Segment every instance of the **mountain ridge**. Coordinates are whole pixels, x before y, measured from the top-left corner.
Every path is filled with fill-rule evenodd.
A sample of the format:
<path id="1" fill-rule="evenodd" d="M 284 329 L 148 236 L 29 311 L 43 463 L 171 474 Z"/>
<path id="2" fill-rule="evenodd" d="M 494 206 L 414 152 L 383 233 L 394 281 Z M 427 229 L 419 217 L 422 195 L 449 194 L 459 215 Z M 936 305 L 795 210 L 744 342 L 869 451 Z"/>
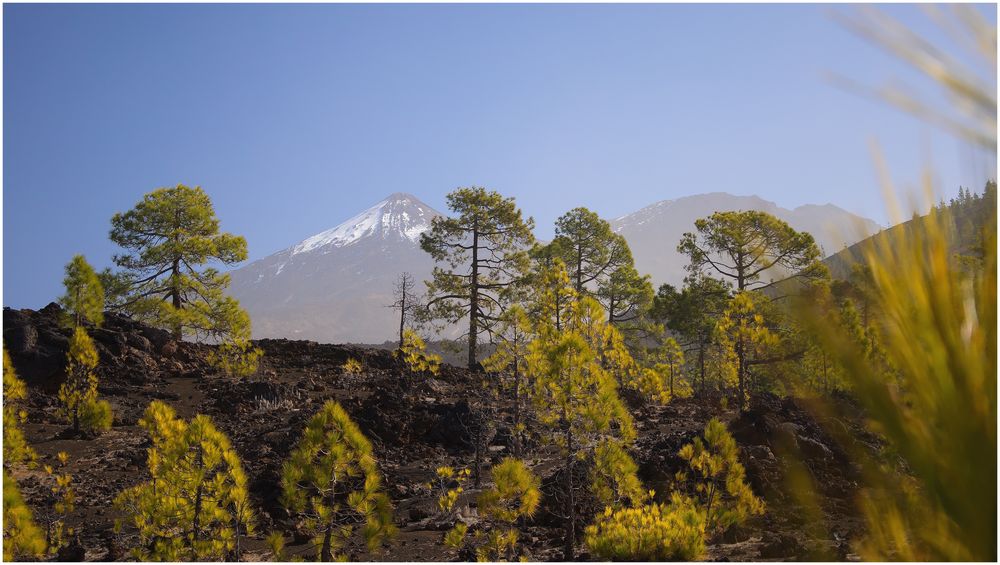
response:
<path id="1" fill-rule="evenodd" d="M 441 214 L 412 194 L 397 191 L 341 223 L 231 272 L 232 280 L 230 292 L 252 316 L 254 337 L 306 339 L 334 343 L 380 343 L 393 338 L 398 324 L 397 314 L 386 306 L 393 302 L 392 292 L 397 278 L 403 271 L 411 273 L 416 281 L 429 280 L 434 262 L 420 247 L 419 238 Z M 683 278 L 686 259 L 675 251 L 682 232 L 694 230 L 694 220 L 724 210 L 755 209 L 774 214 L 799 230 L 809 231 L 826 250 L 825 256 L 856 240 L 819 235 L 813 229 L 825 221 L 841 226 L 859 222 L 874 231 L 879 227 L 832 204 L 806 204 L 790 210 L 756 196 L 737 196 L 722 191 L 662 200 L 610 221 L 613 229 L 627 238 L 640 273 L 650 275 L 655 286 L 664 283 L 679 284 Z M 418 283 L 416 293 L 423 292 L 423 285 Z"/>
<path id="2" fill-rule="evenodd" d="M 664 283 L 680 285 L 686 273 L 684 269 L 688 259 L 675 250 L 684 232 L 694 231 L 694 220 L 722 211 L 758 210 L 771 214 L 788 223 L 796 230 L 809 232 L 814 238 L 824 257 L 832 254 L 878 230 L 879 226 L 873 221 L 853 214 L 833 204 L 807 204 L 789 209 L 755 195 L 735 195 L 723 192 L 712 192 L 659 201 L 611 221 L 612 229 L 626 238 L 632 251 L 637 270 L 641 273 L 650 275 L 655 286 Z"/>

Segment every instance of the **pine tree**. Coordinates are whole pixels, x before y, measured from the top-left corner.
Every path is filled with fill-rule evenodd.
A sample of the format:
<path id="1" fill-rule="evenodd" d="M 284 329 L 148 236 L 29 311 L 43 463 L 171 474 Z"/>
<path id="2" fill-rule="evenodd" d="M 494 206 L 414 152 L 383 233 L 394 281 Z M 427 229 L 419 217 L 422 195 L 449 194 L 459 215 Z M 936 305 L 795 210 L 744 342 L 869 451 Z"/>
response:
<path id="1" fill-rule="evenodd" d="M 512 421 L 513 450 L 515 457 L 520 457 L 522 453 L 525 429 L 523 421 L 527 391 L 526 378 L 529 344 L 533 338 L 533 329 L 528 313 L 519 305 L 513 305 L 503 315 L 502 324 L 497 333 L 498 341 L 495 352 L 482 363 L 487 372 L 510 375 L 510 379 L 506 389 L 510 393 L 512 408 Z"/>
<path id="2" fill-rule="evenodd" d="M 696 358 L 699 387 L 702 391 L 706 390 L 709 364 L 716 336 L 715 327 L 727 304 L 729 295 L 729 288 L 726 283 L 701 275 L 686 276 L 684 287 L 679 291 L 672 286 L 665 284 L 660 287 L 654 301 L 650 314 L 653 319 L 662 321 L 664 325 L 683 339 L 683 348 L 696 351 Z"/>
<path id="3" fill-rule="evenodd" d="M 755 292 L 737 292 L 731 300 L 718 323 L 717 328 L 719 342 L 734 366 L 739 396 L 739 407 L 742 412 L 748 405 L 750 389 L 750 367 L 753 362 L 764 357 L 766 353 L 776 347 L 778 338 L 765 323 L 764 317 L 760 311 L 760 303 L 764 300 L 760 294 Z"/>
<path id="4" fill-rule="evenodd" d="M 491 472 L 493 487 L 482 493 L 478 500 L 478 508 L 481 515 L 491 524 L 492 528 L 476 551 L 477 561 L 513 561 L 517 559 L 517 550 L 518 532 L 514 525 L 519 519 L 533 517 L 541 498 L 539 478 L 520 460 L 508 457 L 492 468 Z"/>
<path id="5" fill-rule="evenodd" d="M 332 561 L 357 522 L 364 522 L 362 533 L 369 550 L 373 551 L 394 535 L 393 512 L 388 496 L 383 492 L 382 479 L 374 458 L 370 442 L 338 403 L 329 400 L 319 412 L 310 419 L 300 441 L 283 467 L 282 480 L 283 502 L 288 509 L 303 516 L 305 527 L 314 534 L 313 543 L 317 550 L 317 560 Z"/>
<path id="6" fill-rule="evenodd" d="M 688 271 L 693 276 L 710 276 L 732 285 L 738 297 L 749 291 L 761 292 L 769 288 L 773 295 L 792 285 L 777 287 L 775 277 L 780 280 L 792 279 L 804 284 L 829 278 L 828 270 L 819 260 L 820 252 L 812 236 L 804 232 L 797 232 L 786 223 L 767 213 L 757 211 L 719 212 L 695 222 L 696 231 L 684 234 L 676 250 L 689 257 Z M 736 340 L 733 349 L 739 385 L 741 411 L 747 407 L 747 383 L 749 362 L 747 345 L 742 338 Z M 730 307 L 730 313 L 746 310 L 745 303 Z M 762 280 L 765 275 L 771 275 L 770 280 Z"/>
<path id="7" fill-rule="evenodd" d="M 173 409 L 159 401 L 152 401 L 139 423 L 150 435 L 153 446 L 147 449 L 147 463 L 151 480 L 123 492 L 115 500 L 115 508 L 124 513 L 127 521 L 137 529 L 143 545 L 134 550 L 135 558 L 142 559 L 181 561 L 216 559 L 229 556 L 238 559 L 241 551 L 240 538 L 253 532 L 253 513 L 249 504 L 246 475 L 238 457 L 225 434 L 218 431 L 207 416 L 197 415 L 189 423 L 177 417 Z M 124 522 L 118 521 L 115 528 L 121 528 Z"/>
<path id="8" fill-rule="evenodd" d="M 550 244 L 549 254 L 562 260 L 565 265 L 574 289 L 579 297 L 589 296 L 600 301 L 607 311 L 610 322 L 621 326 L 638 321 L 651 304 L 653 292 L 647 276 L 640 276 L 634 266 L 634 261 L 628 244 L 624 237 L 614 232 L 608 222 L 586 208 L 580 207 L 568 212 L 556 220 L 555 230 L 556 236 Z"/>
<path id="9" fill-rule="evenodd" d="M 103 321 L 104 299 L 103 287 L 97 275 L 82 255 L 76 255 L 66 267 L 66 275 L 64 279 L 65 295 L 59 299 L 65 310 L 67 321 L 74 331 L 69 343 L 67 356 L 66 379 L 59 389 L 58 398 L 62 402 L 61 413 L 73 427 L 74 434 L 82 430 L 88 432 L 100 432 L 111 428 L 113 417 L 109 402 L 98 399 L 96 370 L 99 360 L 97 351 L 83 324 L 88 322 L 98 327 Z"/>
<path id="10" fill-rule="evenodd" d="M 208 355 L 206 359 L 211 365 L 219 370 L 224 374 L 233 377 L 248 377 L 256 374 L 259 364 L 259 360 L 263 355 L 263 350 L 253 345 L 249 339 L 231 339 L 218 344 Z"/>
<path id="11" fill-rule="evenodd" d="M 66 291 L 59 301 L 69 318 L 67 326 L 78 327 L 88 323 L 98 327 L 102 324 L 105 301 L 104 288 L 97 274 L 85 259 L 83 255 L 76 255 L 65 268 L 64 286 Z"/>
<path id="12" fill-rule="evenodd" d="M 449 207 L 456 217 L 434 217 L 431 229 L 421 235 L 421 246 L 437 263 L 446 263 L 446 268 L 435 266 L 432 281 L 427 282 L 427 303 L 423 313 L 429 319 L 454 324 L 468 318 L 468 368 L 477 371 L 476 350 L 480 334 L 492 331 L 522 280 L 527 266 L 526 250 L 533 242 L 533 219 L 524 220 L 513 199 L 480 187 L 458 188 L 447 196 Z"/>
<path id="13" fill-rule="evenodd" d="M 796 231 L 786 223 L 766 213 L 757 211 L 717 212 L 708 218 L 698 219 L 695 223 L 696 233 L 685 233 L 677 249 L 691 259 L 688 269 L 691 274 L 707 273 L 721 280 L 732 282 L 736 291 L 763 290 L 774 286 L 775 280 L 763 281 L 762 277 L 767 273 L 783 279 L 789 276 L 803 282 L 828 277 L 828 272 L 819 260 L 820 252 L 810 234 Z"/>
<path id="14" fill-rule="evenodd" d="M 615 270 L 599 288 L 597 292 L 597 298 L 605 308 L 608 313 L 609 321 L 621 330 L 633 333 L 645 329 L 643 319 L 651 307 L 654 295 L 649 275 L 640 275 L 634 266 L 626 265 Z"/>
<path id="15" fill-rule="evenodd" d="M 72 426 L 74 433 L 82 431 L 91 432 L 101 432 L 111 427 L 113 417 L 110 405 L 107 401 L 98 399 L 96 367 L 98 363 L 98 354 L 93 341 L 82 326 L 77 326 L 70 340 L 67 356 L 66 379 L 59 389 L 58 396 L 61 403 L 60 413 Z"/>
<path id="16" fill-rule="evenodd" d="M 24 382 L 18 378 L 8 353 L 4 347 L 3 352 L 3 468 L 8 470 L 12 464 L 24 462 L 33 463 L 38 456 L 28 443 L 21 426 L 27 420 L 27 414 L 22 407 L 27 395 L 27 388 Z"/>
<path id="17" fill-rule="evenodd" d="M 683 350 L 674 338 L 667 338 L 657 353 L 661 362 L 657 365 L 661 373 L 665 373 L 669 375 L 669 393 L 671 398 L 682 396 L 686 396 L 686 394 L 677 394 L 680 390 L 680 385 L 677 381 L 682 371 L 685 361 Z"/>
<path id="18" fill-rule="evenodd" d="M 663 340 L 661 345 L 651 350 L 647 355 L 651 367 L 644 367 L 638 370 L 636 376 L 632 380 L 632 388 L 636 389 L 645 397 L 661 404 L 668 404 L 673 398 L 682 397 L 689 397 L 691 393 L 691 387 L 686 381 L 679 379 L 682 374 L 685 360 L 683 350 L 674 338 L 670 337 Z"/>
<path id="19" fill-rule="evenodd" d="M 45 536 L 34 520 L 30 509 L 25 502 L 14 479 L 10 476 L 5 467 L 3 474 L 3 561 L 11 561 L 27 558 L 42 558 L 46 552 Z"/>
<path id="20" fill-rule="evenodd" d="M 72 485 L 73 477 L 66 469 L 68 465 L 69 455 L 63 450 L 57 454 L 58 468 L 48 465 L 44 465 L 43 469 L 45 473 L 52 481 L 51 491 L 55 496 L 54 502 L 51 508 L 43 511 L 40 515 L 45 534 L 45 545 L 50 554 L 56 553 L 65 543 L 66 536 L 74 536 L 74 531 L 65 527 L 67 517 L 75 509 L 76 493 Z"/>
<path id="21" fill-rule="evenodd" d="M 574 461 L 592 457 L 599 444 L 611 441 L 631 442 L 635 435 L 632 419 L 617 393 L 618 383 L 616 376 L 602 365 L 602 350 L 595 351 L 590 340 L 605 335 L 606 319 L 602 322 L 603 308 L 590 298 L 577 300 L 561 262 L 557 262 L 555 271 L 545 276 L 546 283 L 540 293 L 538 338 L 531 343 L 528 361 L 529 372 L 533 380 L 532 397 L 542 428 L 563 453 L 562 471 L 565 483 L 565 560 L 573 560 L 576 545 L 575 530 L 577 521 L 574 496 L 573 471 Z"/>
<path id="22" fill-rule="evenodd" d="M 739 462 L 738 447 L 723 423 L 714 417 L 706 426 L 702 437 L 696 437 L 693 443 L 685 445 L 679 452 L 680 457 L 686 461 L 691 471 L 678 473 L 678 480 L 687 487 L 705 516 L 707 534 L 721 533 L 732 526 L 740 524 L 751 516 L 764 514 L 764 503 L 755 496 L 745 480 L 745 470 Z"/>
<path id="23" fill-rule="evenodd" d="M 426 352 L 426 344 L 419 334 L 411 330 L 405 329 L 403 337 L 403 345 L 393 353 L 404 362 L 411 374 L 417 375 L 426 373 L 434 376 L 438 375 L 442 358 L 438 355 Z"/>
<path id="24" fill-rule="evenodd" d="M 212 261 L 232 266 L 248 256 L 244 237 L 219 232 L 219 223 L 208 195 L 201 188 L 179 185 L 171 188 L 160 188 L 149 193 L 128 212 L 114 214 L 110 239 L 126 251 L 114 256 L 114 263 L 123 270 L 115 275 L 106 272 L 103 276 L 113 289 L 126 289 L 124 295 L 112 297 L 112 307 L 171 330 L 176 340 L 188 335 L 219 340 L 234 339 L 249 339 L 249 321 L 234 299 L 224 294 L 231 278 L 214 268 L 204 266 Z"/>

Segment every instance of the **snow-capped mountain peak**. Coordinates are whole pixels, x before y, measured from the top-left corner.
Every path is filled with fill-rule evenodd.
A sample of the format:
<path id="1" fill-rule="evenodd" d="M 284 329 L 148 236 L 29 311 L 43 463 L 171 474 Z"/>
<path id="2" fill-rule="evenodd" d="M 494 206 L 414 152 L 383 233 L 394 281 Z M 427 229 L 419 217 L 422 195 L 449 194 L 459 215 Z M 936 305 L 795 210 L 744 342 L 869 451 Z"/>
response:
<path id="1" fill-rule="evenodd" d="M 411 194 L 403 193 L 394 193 L 371 207 L 333 228 L 307 238 L 292 248 L 291 255 L 309 252 L 322 248 L 335 248 L 348 246 L 365 237 L 373 236 L 379 239 L 405 239 L 415 243 L 419 241 L 420 234 L 430 229 L 432 219 L 439 214 Z"/>

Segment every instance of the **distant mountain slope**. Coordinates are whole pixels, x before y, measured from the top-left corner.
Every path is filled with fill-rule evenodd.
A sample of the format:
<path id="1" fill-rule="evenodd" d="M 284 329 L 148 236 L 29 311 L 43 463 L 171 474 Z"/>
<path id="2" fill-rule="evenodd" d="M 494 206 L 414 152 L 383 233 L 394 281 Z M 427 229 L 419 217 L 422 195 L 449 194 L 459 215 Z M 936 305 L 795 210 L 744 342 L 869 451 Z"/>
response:
<path id="1" fill-rule="evenodd" d="M 430 257 L 418 247 L 420 234 L 429 229 L 433 218 L 441 214 L 410 194 L 396 192 L 368 209 L 333 228 L 308 238 L 289 248 L 233 271 L 230 291 L 251 315 L 255 337 L 283 337 L 331 342 L 358 342 L 377 343 L 391 337 L 395 313 L 385 305 L 391 304 L 395 280 L 402 271 L 410 271 L 418 282 L 429 278 L 433 264 Z"/>
<path id="2" fill-rule="evenodd" d="M 417 282 L 416 293 L 421 294 L 434 266 L 432 258 L 419 247 L 420 234 L 430 229 L 432 219 L 441 214 L 410 194 L 396 193 L 331 229 L 321 232 L 288 248 L 233 271 L 230 292 L 251 314 L 255 338 L 283 337 L 333 343 L 381 343 L 394 337 L 397 325 L 394 311 L 385 306 L 391 303 L 394 284 L 400 272 L 410 271 Z M 826 227 L 841 227 L 844 233 L 853 233 L 858 218 L 834 206 L 803 206 L 790 211 L 756 197 L 744 197 L 713 193 L 660 202 L 613 221 L 612 226 L 626 237 L 633 251 L 639 272 L 652 274 L 654 283 L 682 281 L 686 260 L 675 251 L 682 232 L 693 230 L 693 222 L 718 210 L 756 209 L 772 213 L 789 222 L 794 228 L 811 232 L 829 253 L 855 240 L 820 235 Z M 874 231 L 878 227 L 866 220 L 864 225 Z"/>
<path id="3" fill-rule="evenodd" d="M 806 205 L 790 210 L 755 196 L 739 196 L 718 192 L 662 201 L 611 221 L 613 229 L 624 236 L 629 243 L 639 272 L 651 274 L 654 285 L 665 283 L 680 285 L 686 273 L 684 269 L 688 260 L 675 250 L 684 232 L 694 231 L 694 221 L 718 211 L 756 210 L 769 213 L 785 221 L 797 230 L 809 232 L 816 240 L 824 256 L 836 252 L 878 230 L 879 226 L 873 221 L 857 216 L 831 204 L 821 205 Z"/>
<path id="4" fill-rule="evenodd" d="M 952 199 L 949 204 L 937 207 L 938 212 L 943 214 L 953 227 L 951 246 L 952 252 L 964 255 L 975 255 L 981 247 L 981 230 L 990 226 L 995 230 L 997 207 L 996 182 L 988 182 L 982 193 L 963 192 L 959 199 Z M 869 237 L 836 252 L 823 260 L 834 279 L 849 279 L 854 265 L 865 261 L 865 257 L 875 249 L 876 239 Z M 913 230 L 922 228 L 928 216 L 917 216 L 884 230 L 891 241 L 907 236 Z"/>

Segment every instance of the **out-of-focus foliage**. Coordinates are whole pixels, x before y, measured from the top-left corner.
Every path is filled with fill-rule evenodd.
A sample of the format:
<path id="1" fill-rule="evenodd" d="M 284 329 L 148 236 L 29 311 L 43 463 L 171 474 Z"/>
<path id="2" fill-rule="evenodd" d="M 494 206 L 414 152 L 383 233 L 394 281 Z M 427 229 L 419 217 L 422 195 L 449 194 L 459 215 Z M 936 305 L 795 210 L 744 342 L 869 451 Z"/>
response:
<path id="1" fill-rule="evenodd" d="M 27 420 L 27 414 L 23 407 L 23 403 L 27 396 L 27 388 L 24 382 L 17 376 L 11 360 L 5 348 L 3 352 L 3 465 L 5 470 L 14 464 L 24 462 L 34 462 L 38 456 L 28 443 L 21 426 Z"/>
<path id="2" fill-rule="evenodd" d="M 996 219 L 983 228 L 983 267 L 972 271 L 960 267 L 950 248 L 955 228 L 936 210 L 910 229 L 879 233 L 867 258 L 873 282 L 873 298 L 881 311 L 879 335 L 883 350 L 896 375 L 891 380 L 870 357 L 870 353 L 842 326 L 831 325 L 815 311 L 806 319 L 826 347 L 845 368 L 845 377 L 876 428 L 902 458 L 908 471 L 870 465 L 864 508 L 869 521 L 869 535 L 860 549 L 870 559 L 897 558 L 907 560 L 993 560 L 996 556 Z"/>
<path id="3" fill-rule="evenodd" d="M 423 339 L 415 332 L 409 329 L 405 329 L 403 336 L 403 345 L 393 353 L 398 357 L 401 358 L 411 373 L 417 375 L 427 373 L 431 375 L 436 375 L 440 372 L 441 356 L 426 352 L 426 345 Z"/>
<path id="4" fill-rule="evenodd" d="M 991 153 L 996 154 L 997 116 L 996 79 L 997 27 L 971 5 L 954 4 L 944 8 L 928 8 L 932 19 L 942 31 L 970 54 L 976 63 L 963 64 L 943 45 L 930 41 L 891 16 L 873 7 L 852 12 L 836 12 L 836 17 L 849 28 L 927 77 L 950 102 L 946 107 L 922 100 L 918 94 L 891 84 L 873 88 L 859 85 L 853 81 L 840 77 L 840 81 L 852 88 L 882 99 L 915 116 L 985 148 Z"/>
<path id="5" fill-rule="evenodd" d="M 615 510 L 609 507 L 585 531 L 585 542 L 592 552 L 601 558 L 616 561 L 693 561 L 701 559 L 705 552 L 705 514 L 696 507 L 690 499 L 674 492 L 670 504 L 654 503 Z"/>
<path id="6" fill-rule="evenodd" d="M 207 416 L 197 415 L 189 423 L 177 417 L 173 409 L 159 401 L 152 401 L 139 423 L 150 435 L 152 446 L 147 449 L 147 466 L 152 479 L 123 492 L 115 499 L 115 507 L 126 516 L 115 523 L 119 530 L 127 523 L 137 528 L 142 544 L 132 551 L 136 559 L 168 561 L 218 559 L 229 556 L 239 559 L 241 535 L 253 534 L 253 514 L 249 501 L 246 476 L 238 457 L 225 434 L 218 431 Z"/>
<path id="7" fill-rule="evenodd" d="M 964 194 L 954 212 L 939 208 L 928 216 L 876 235 L 864 252 L 862 269 L 867 271 L 867 297 L 878 314 L 877 339 L 882 363 L 872 363 L 870 352 L 851 337 L 850 332 L 822 318 L 817 311 L 803 310 L 802 319 L 844 367 L 845 375 L 875 429 L 885 438 L 891 451 L 882 462 L 856 454 L 866 464 L 863 506 L 869 533 L 858 549 L 868 559 L 996 561 L 997 553 L 996 269 L 996 227 L 995 182 L 989 182 L 977 220 L 966 216 L 963 204 L 975 204 Z M 903 91 L 884 88 L 876 94 L 924 120 L 945 129 L 995 155 L 997 119 L 996 82 L 997 26 L 972 6 L 956 5 L 930 10 L 939 27 L 983 64 L 979 69 L 958 62 L 945 45 L 936 44 L 874 8 L 841 16 L 845 24 L 927 76 L 951 102 L 948 106 L 934 107 Z M 896 221 L 903 220 L 884 166 L 880 168 L 891 214 Z M 933 193 L 929 172 L 923 176 L 927 197 Z M 890 465 L 896 455 L 903 465 Z M 892 378 L 886 378 L 886 367 L 891 368 Z"/>
<path id="8" fill-rule="evenodd" d="M 353 532 L 356 524 L 363 523 L 361 532 L 369 551 L 375 551 L 396 533 L 391 503 L 383 488 L 382 478 L 373 455 L 371 443 L 338 403 L 328 400 L 321 410 L 308 421 L 302 437 L 283 467 L 282 478 L 282 500 L 286 507 L 303 518 L 303 525 L 314 537 L 312 542 L 316 549 L 316 559 L 327 562 L 346 557 L 337 554 Z"/>
<path id="9" fill-rule="evenodd" d="M 30 509 L 24 501 L 16 482 L 4 468 L 3 476 L 3 561 L 10 561 L 27 558 L 41 558 L 46 552 L 45 535 L 35 522 Z"/>
<path id="10" fill-rule="evenodd" d="M 689 490 L 698 507 L 705 515 L 705 531 L 710 535 L 724 531 L 734 525 L 742 524 L 749 516 L 764 514 L 764 502 L 754 495 L 750 487 L 745 481 L 745 469 L 739 461 L 738 447 L 723 423 L 714 417 L 705 427 L 704 438 L 697 436 L 693 442 L 684 446 L 678 454 L 688 463 L 690 471 L 678 473 L 678 482 Z"/>

